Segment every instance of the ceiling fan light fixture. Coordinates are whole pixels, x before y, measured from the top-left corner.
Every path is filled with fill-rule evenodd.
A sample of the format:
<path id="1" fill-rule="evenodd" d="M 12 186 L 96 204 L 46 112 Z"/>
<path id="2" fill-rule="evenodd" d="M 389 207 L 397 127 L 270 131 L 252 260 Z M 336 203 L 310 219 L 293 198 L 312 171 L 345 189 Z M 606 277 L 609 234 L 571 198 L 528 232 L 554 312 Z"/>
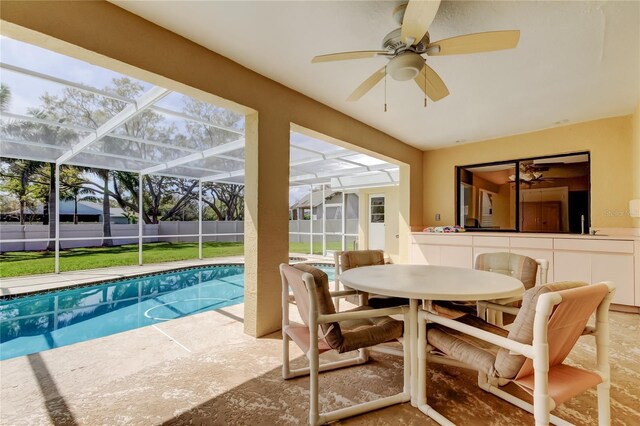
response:
<path id="1" fill-rule="evenodd" d="M 413 79 L 419 74 L 424 65 L 424 59 L 418 54 L 411 52 L 406 52 L 400 54 L 392 59 L 390 61 L 387 67 L 388 72 L 394 80 L 401 81 L 405 81 Z"/>

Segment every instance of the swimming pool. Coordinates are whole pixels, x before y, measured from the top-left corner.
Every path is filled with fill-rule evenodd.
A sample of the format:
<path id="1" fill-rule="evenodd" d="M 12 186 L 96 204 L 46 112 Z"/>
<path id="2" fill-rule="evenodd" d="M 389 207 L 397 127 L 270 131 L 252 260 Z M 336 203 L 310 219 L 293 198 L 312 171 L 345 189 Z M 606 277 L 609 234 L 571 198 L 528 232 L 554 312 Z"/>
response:
<path id="1" fill-rule="evenodd" d="M 0 360 L 16 357 L 76 343 L 211 310 L 242 303 L 244 292 L 244 265 L 215 265 L 127 279 L 38 294 L 0 301 Z M 320 266 L 333 280 L 333 267 L 328 265 Z"/>

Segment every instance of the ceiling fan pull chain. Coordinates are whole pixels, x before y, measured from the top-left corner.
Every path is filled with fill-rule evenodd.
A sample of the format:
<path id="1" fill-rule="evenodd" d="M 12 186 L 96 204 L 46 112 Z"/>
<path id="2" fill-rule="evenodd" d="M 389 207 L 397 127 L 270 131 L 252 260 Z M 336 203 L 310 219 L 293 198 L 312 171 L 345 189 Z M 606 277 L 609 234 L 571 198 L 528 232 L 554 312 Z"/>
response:
<path id="1" fill-rule="evenodd" d="M 426 109 L 427 105 L 427 94 L 426 96 L 427 80 L 426 70 L 423 66 L 424 82 L 424 88 L 425 86 L 424 95 L 424 106 Z M 425 61 L 425 67 L 426 65 L 426 59 Z"/>
<path id="2" fill-rule="evenodd" d="M 384 112 L 387 112 L 387 67 L 385 66 L 384 85 Z"/>

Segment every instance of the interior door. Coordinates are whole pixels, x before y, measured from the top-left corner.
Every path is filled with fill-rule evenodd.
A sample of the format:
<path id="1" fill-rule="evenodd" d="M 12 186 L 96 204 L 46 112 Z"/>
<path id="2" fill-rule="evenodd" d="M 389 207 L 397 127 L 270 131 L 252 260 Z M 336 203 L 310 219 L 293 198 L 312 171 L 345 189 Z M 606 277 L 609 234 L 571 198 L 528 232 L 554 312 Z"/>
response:
<path id="1" fill-rule="evenodd" d="M 369 210 L 368 233 L 368 249 L 374 249 L 385 250 L 385 199 L 384 195 L 378 194 L 369 196 Z"/>

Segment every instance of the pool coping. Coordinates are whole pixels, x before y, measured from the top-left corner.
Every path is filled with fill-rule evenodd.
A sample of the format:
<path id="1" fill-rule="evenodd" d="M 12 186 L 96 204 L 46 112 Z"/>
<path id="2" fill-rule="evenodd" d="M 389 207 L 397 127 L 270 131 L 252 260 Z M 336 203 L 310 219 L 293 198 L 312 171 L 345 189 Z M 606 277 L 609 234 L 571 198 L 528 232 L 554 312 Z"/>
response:
<path id="1" fill-rule="evenodd" d="M 12 294 L 0 295 L 0 302 L 5 301 L 18 299 L 36 295 L 40 295 L 75 289 L 95 286 L 107 283 L 116 283 L 132 279 L 156 276 L 176 272 L 180 272 L 210 267 L 224 267 L 231 266 L 236 267 L 240 266 L 244 267 L 244 262 L 225 262 L 223 263 L 214 263 L 186 266 L 157 271 L 124 276 L 113 279 L 108 278 L 100 280 L 68 285 L 60 287 L 55 287 L 42 290 L 37 290 Z"/>
<path id="2" fill-rule="evenodd" d="M 26 276 L 4 279 L 0 280 L 0 301 L 11 300 L 36 294 L 43 294 L 63 290 L 97 285 L 107 282 L 114 282 L 146 276 L 152 276 L 165 273 L 211 266 L 222 266 L 227 265 L 231 266 L 244 265 L 244 256 L 230 256 L 228 257 L 213 258 L 198 260 L 190 260 L 143 265 L 124 266 L 64 272 L 59 274 L 47 274 Z M 329 263 L 334 264 L 328 258 L 316 256 L 292 254 L 293 263 L 304 262 Z"/>

